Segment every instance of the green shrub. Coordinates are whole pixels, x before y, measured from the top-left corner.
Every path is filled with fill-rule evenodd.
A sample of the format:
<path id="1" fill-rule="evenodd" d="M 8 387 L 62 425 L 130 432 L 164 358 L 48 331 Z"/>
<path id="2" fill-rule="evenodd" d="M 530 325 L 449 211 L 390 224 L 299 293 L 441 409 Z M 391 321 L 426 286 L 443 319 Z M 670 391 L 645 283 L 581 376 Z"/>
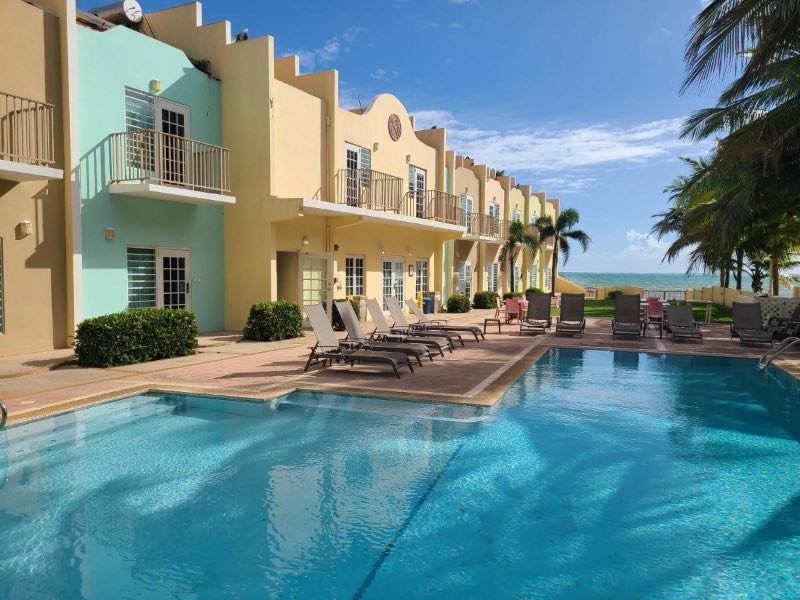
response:
<path id="1" fill-rule="evenodd" d="M 544 291 L 537 287 L 529 287 L 525 292 L 525 294 L 526 298 L 529 294 L 540 293 L 545 293 Z"/>
<path id="2" fill-rule="evenodd" d="M 335 304 L 333 304 L 332 317 L 332 325 L 335 331 L 343 331 L 346 329 L 344 324 L 338 311 Z M 357 317 L 360 319 L 360 309 L 359 302 L 351 297 L 349 301 L 353 308 Z M 336 300 L 339 301 L 343 301 L 346 299 Z"/>
<path id="3" fill-rule="evenodd" d="M 624 295 L 624 291 L 622 290 L 611 290 L 613 291 L 609 291 L 606 295 L 607 299 L 614 299 L 618 296 Z"/>
<path id="4" fill-rule="evenodd" d="M 243 337 L 248 340 L 261 341 L 273 341 L 294 338 L 302 336 L 303 316 L 299 305 L 285 300 L 279 300 L 274 302 L 265 302 L 256 304 L 251 307 L 249 317 L 243 331 Z"/>
<path id="5" fill-rule="evenodd" d="M 510 298 L 520 298 L 524 295 L 523 294 L 522 292 L 507 292 L 503 294 L 502 299 L 506 300 Z"/>
<path id="6" fill-rule="evenodd" d="M 481 309 L 496 308 L 496 300 L 498 296 L 497 292 L 491 291 L 481 291 L 475 293 L 473 301 L 473 307 L 477 309 Z"/>
<path id="7" fill-rule="evenodd" d="M 87 367 L 111 367 L 193 354 L 198 345 L 197 338 L 198 330 L 194 313 L 185 309 L 141 308 L 102 316 L 85 320 L 78 325 L 75 342 L 75 352 L 79 365 Z"/>
<path id="8" fill-rule="evenodd" d="M 447 300 L 447 311 L 451 313 L 464 313 L 469 312 L 471 308 L 468 296 L 461 294 L 456 294 L 451 296 Z"/>

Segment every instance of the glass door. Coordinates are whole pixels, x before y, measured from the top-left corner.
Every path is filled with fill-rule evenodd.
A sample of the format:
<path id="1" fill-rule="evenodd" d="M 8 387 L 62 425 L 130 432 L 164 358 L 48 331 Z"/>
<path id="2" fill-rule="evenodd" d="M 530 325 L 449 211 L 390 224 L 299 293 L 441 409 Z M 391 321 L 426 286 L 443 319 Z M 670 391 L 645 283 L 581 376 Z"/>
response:
<path id="1" fill-rule="evenodd" d="M 191 309 L 191 269 L 190 250 L 159 248 L 157 252 L 157 303 L 157 307 Z"/>
<path id="2" fill-rule="evenodd" d="M 412 165 L 409 168 L 409 196 L 411 200 L 414 212 L 414 216 L 418 218 L 425 218 L 426 209 L 425 204 L 426 178 L 426 171 Z"/>
<path id="3" fill-rule="evenodd" d="M 159 149 L 161 171 L 159 179 L 165 183 L 176 185 L 186 185 L 190 180 L 191 150 L 188 144 L 189 132 L 189 108 L 185 106 L 159 98 L 157 98 L 154 103 L 157 130 L 166 135 L 160 136 L 161 142 L 156 144 Z"/>
<path id="4" fill-rule="evenodd" d="M 302 291 L 302 301 L 304 305 L 322 304 L 330 315 L 331 299 L 330 291 L 331 287 L 330 275 L 331 271 L 331 258 L 329 254 L 321 253 L 307 253 L 302 255 L 301 282 L 300 287 Z"/>
<path id="5" fill-rule="evenodd" d="M 459 200 L 460 208 L 462 212 L 462 224 L 466 229 L 466 233 L 472 233 L 472 217 L 473 201 L 472 197 L 462 193 Z"/>
<path id="6" fill-rule="evenodd" d="M 384 258 L 382 262 L 382 270 L 383 282 L 382 289 L 384 298 L 389 296 L 394 297 L 399 301 L 402 307 L 404 300 L 404 274 L 405 264 L 404 259 L 400 258 Z M 389 310 L 384 299 L 384 311 Z"/>

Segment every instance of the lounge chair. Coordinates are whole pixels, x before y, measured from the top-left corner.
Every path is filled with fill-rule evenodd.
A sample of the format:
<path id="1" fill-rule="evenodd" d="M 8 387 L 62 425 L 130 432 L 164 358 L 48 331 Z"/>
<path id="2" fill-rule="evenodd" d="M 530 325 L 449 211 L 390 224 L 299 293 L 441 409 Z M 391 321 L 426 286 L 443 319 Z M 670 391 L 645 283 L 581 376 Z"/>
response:
<path id="1" fill-rule="evenodd" d="M 350 365 L 365 363 L 383 364 L 391 366 L 397 378 L 400 378 L 399 368 L 407 366 L 412 373 L 414 370 L 411 361 L 405 353 L 376 351 L 354 348 L 346 343 L 342 345 L 334 332 L 324 308 L 320 303 L 315 305 L 305 305 L 304 309 L 317 341 L 316 345 L 311 350 L 304 371 L 308 370 L 310 366 L 322 363 L 323 367 L 333 363 L 342 361 Z"/>
<path id="2" fill-rule="evenodd" d="M 411 335 L 418 334 L 428 337 L 443 337 L 447 339 L 451 345 L 455 346 L 456 341 L 460 343 L 462 347 L 465 346 L 464 342 L 460 334 L 452 331 L 429 330 L 417 325 L 408 324 L 398 299 L 387 295 L 384 299 L 394 321 L 393 330 Z"/>
<path id="3" fill-rule="evenodd" d="M 641 316 L 641 308 L 640 297 L 637 293 L 636 295 L 616 295 L 615 302 L 614 317 L 612 321 L 612 339 L 619 335 L 634 336 L 641 340 L 643 323 Z"/>
<path id="4" fill-rule="evenodd" d="M 366 303 L 367 309 L 373 322 L 375 329 L 370 337 L 379 341 L 409 342 L 424 344 L 432 351 L 444 357 L 444 350 L 447 349 L 452 353 L 453 347 L 449 340 L 445 337 L 425 337 L 424 334 L 414 332 L 407 334 L 397 331 L 393 331 L 386 320 L 377 299 L 367 299 Z"/>
<path id="5" fill-rule="evenodd" d="M 672 334 L 674 341 L 680 338 L 693 339 L 699 339 L 702 344 L 704 335 L 694 317 L 694 314 L 690 306 L 685 305 L 672 305 L 665 307 L 666 319 L 667 325 L 666 330 L 668 334 Z"/>
<path id="6" fill-rule="evenodd" d="M 733 302 L 732 309 L 731 340 L 735 337 L 739 337 L 742 343 L 773 343 L 773 332 L 763 325 L 760 302 Z"/>
<path id="7" fill-rule="evenodd" d="M 586 325 L 585 316 L 585 298 L 584 294 L 577 294 L 561 293 L 561 304 L 556 326 L 556 335 L 577 335 L 581 337 Z"/>
<path id="8" fill-rule="evenodd" d="M 421 343 L 408 343 L 396 341 L 392 342 L 382 342 L 369 339 L 364 333 L 362 327 L 350 302 L 346 300 L 342 301 L 334 301 L 337 310 L 345 326 L 347 333 L 347 340 L 356 343 L 358 347 L 363 349 L 393 352 L 400 352 L 416 358 L 419 365 L 423 364 L 421 358 L 426 356 L 433 362 L 433 357 L 427 346 Z"/>
<path id="9" fill-rule="evenodd" d="M 794 310 L 792 314 L 787 318 L 771 317 L 767 324 L 768 329 L 775 332 L 775 337 L 780 340 L 790 337 L 797 337 L 800 332 L 800 304 Z"/>
<path id="10" fill-rule="evenodd" d="M 445 320 L 431 320 L 419 307 L 416 302 L 410 299 L 406 299 L 405 302 L 408 307 L 415 315 L 418 319 L 418 325 L 428 331 L 433 330 L 459 332 L 472 333 L 475 337 L 476 341 L 480 341 L 481 339 L 485 339 L 484 335 L 480 327 L 468 325 L 447 325 Z"/>
<path id="11" fill-rule="evenodd" d="M 520 335 L 526 332 L 531 332 L 533 333 L 540 332 L 545 335 L 547 328 L 552 327 L 552 319 L 550 314 L 551 302 L 551 298 L 549 294 L 537 293 L 529 296 L 526 315 L 520 319 Z"/>

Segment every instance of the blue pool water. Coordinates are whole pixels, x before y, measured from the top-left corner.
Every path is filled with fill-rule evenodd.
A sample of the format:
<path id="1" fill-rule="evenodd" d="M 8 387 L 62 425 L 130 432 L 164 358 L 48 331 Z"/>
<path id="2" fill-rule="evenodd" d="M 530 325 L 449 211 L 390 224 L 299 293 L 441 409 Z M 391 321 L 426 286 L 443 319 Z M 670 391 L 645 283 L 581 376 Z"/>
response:
<path id="1" fill-rule="evenodd" d="M 325 394 L 296 393 L 267 405 L 194 397 L 146 395 L 79 411 L 0 431 L 0 598 L 406 598 L 741 597 L 790 597 L 800 595 L 800 395 L 796 381 L 775 368 L 764 376 L 748 360 L 553 349 L 522 376 L 494 409 L 390 401 Z"/>

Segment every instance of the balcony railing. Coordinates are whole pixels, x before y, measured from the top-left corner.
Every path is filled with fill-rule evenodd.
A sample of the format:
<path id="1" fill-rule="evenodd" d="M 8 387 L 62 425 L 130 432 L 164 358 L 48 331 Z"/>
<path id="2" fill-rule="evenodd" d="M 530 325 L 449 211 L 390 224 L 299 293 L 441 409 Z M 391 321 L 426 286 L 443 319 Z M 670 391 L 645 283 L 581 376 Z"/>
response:
<path id="1" fill-rule="evenodd" d="M 507 240 L 509 236 L 509 232 L 510 226 L 515 220 L 500 220 L 499 223 L 498 235 L 497 235 L 500 239 Z M 539 234 L 538 228 L 531 224 L 527 224 L 529 225 L 524 225 L 525 233 L 532 235 L 538 238 Z"/>
<path id="2" fill-rule="evenodd" d="M 361 208 L 400 213 L 403 196 L 403 180 L 397 177 L 368 169 L 340 169 L 336 175 L 336 203 Z"/>
<path id="3" fill-rule="evenodd" d="M 14 95 L 0 91 L 0 159 L 40 166 L 49 166 L 55 163 L 54 124 L 54 105 Z"/>
<path id="4" fill-rule="evenodd" d="M 112 134 L 111 139 L 112 165 L 111 183 L 151 181 L 163 185 L 176 186 L 197 191 L 221 194 L 230 192 L 230 149 L 170 134 L 148 129 L 141 129 Z"/>
<path id="5" fill-rule="evenodd" d="M 434 190 L 419 190 L 405 193 L 399 213 L 408 216 L 450 224 L 461 225 L 463 220 L 458 197 L 451 194 Z"/>
<path id="6" fill-rule="evenodd" d="M 498 237 L 499 231 L 499 221 L 494 217 L 487 214 L 477 213 L 467 213 L 469 217 L 465 221 L 467 229 L 467 234 L 483 237 Z"/>

